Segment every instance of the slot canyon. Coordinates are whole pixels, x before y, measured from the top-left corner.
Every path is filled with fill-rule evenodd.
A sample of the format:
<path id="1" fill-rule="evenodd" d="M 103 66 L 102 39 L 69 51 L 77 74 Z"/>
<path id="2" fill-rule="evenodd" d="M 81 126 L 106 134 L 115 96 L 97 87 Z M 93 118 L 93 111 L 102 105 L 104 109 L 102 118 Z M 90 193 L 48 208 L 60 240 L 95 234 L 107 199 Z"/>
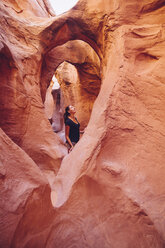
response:
<path id="1" fill-rule="evenodd" d="M 147 248 L 165 248 L 165 242 L 165 54 L 165 0 L 97 0 L 81 0 L 70 10 L 56 17 L 48 0 L 0 0 L 0 170 L 0 248 Z M 63 118 L 64 108 L 72 103 L 76 108 L 81 128 L 86 130 L 69 155 L 65 142 L 58 133 L 64 132 Z M 60 84 L 58 89 L 52 89 L 53 74 Z"/>

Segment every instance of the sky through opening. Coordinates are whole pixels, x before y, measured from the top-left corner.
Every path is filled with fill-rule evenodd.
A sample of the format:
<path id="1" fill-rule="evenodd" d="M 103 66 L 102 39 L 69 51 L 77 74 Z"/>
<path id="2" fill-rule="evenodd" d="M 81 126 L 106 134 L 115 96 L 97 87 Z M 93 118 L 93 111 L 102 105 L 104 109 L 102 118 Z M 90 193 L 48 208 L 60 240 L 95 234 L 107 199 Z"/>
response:
<path id="1" fill-rule="evenodd" d="M 79 0 L 49 0 L 50 3 L 54 10 L 56 15 L 59 15 L 67 11 L 73 7 L 75 6 L 78 1 Z"/>

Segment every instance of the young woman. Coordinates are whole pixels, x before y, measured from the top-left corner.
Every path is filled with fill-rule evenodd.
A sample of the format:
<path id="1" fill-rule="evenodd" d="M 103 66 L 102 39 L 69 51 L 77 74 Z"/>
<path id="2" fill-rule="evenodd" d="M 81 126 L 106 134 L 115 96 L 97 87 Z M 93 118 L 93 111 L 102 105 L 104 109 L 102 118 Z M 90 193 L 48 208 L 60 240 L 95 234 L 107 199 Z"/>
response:
<path id="1" fill-rule="evenodd" d="M 69 105 L 69 106 L 66 107 L 64 115 L 65 131 L 66 142 L 69 149 L 68 148 L 69 153 L 73 148 L 75 144 L 79 141 L 80 135 L 80 125 L 76 117 L 75 116 L 76 111 L 74 106 Z"/>

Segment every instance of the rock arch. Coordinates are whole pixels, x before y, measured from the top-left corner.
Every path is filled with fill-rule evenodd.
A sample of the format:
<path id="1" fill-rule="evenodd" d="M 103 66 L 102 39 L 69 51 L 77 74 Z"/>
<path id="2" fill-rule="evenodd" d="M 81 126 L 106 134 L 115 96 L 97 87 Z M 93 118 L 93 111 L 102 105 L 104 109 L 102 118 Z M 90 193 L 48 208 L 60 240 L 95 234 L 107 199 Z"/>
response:
<path id="1" fill-rule="evenodd" d="M 81 67 L 83 67 L 83 65 L 89 65 L 91 68 L 89 72 L 87 73 L 90 75 L 96 75 L 97 80 L 95 79 L 96 83 L 95 81 L 96 88 L 98 87 L 99 88 L 101 83 L 100 82 L 100 60 L 99 58 L 93 49 L 85 42 L 78 40 L 74 40 L 76 41 L 69 41 L 60 46 L 55 47 L 44 55 L 41 76 L 41 95 L 44 100 L 45 90 L 48 86 L 53 75 L 59 65 L 65 61 L 74 65 L 75 65 L 79 72 L 81 71 Z M 96 93 L 92 92 L 97 95 L 98 91 L 97 90 Z M 88 80 L 87 76 L 86 79 Z"/>
<path id="2" fill-rule="evenodd" d="M 86 127 L 89 120 L 93 104 L 99 92 L 101 84 L 100 71 L 100 60 L 95 52 L 88 44 L 84 42 L 79 40 L 70 41 L 65 44 L 61 46 L 56 47 L 46 54 L 44 58 L 42 74 L 41 79 L 41 89 L 42 99 L 44 100 L 45 93 L 45 89 L 47 88 L 54 73 L 57 70 L 56 74 L 58 79 L 61 86 L 63 96 L 68 95 L 67 91 L 67 87 L 68 86 L 64 85 L 69 83 L 71 92 L 71 97 L 68 96 L 66 102 L 64 99 L 64 104 L 74 104 L 77 108 L 77 112 L 82 128 Z M 76 68 L 75 75 L 77 78 L 77 86 L 74 81 L 72 84 L 72 75 L 74 71 L 71 66 L 71 71 L 64 69 L 58 70 L 59 66 L 65 61 L 71 64 Z M 67 72 L 68 78 L 63 78 L 63 73 L 65 76 Z"/>
<path id="3" fill-rule="evenodd" d="M 108 1 L 80 0 L 77 6 L 59 18 L 46 19 L 49 15 L 41 15 L 33 18 L 33 23 L 26 19 L 23 12 L 19 14 L 11 8 L 5 7 L 5 1 L 1 0 L 0 5 L 1 9 L 0 18 L 2 32 L 0 36 L 1 43 L 4 42 L 9 49 L 16 67 L 20 70 L 13 75 L 12 87 L 26 90 L 26 96 L 30 101 L 30 109 L 27 115 L 29 122 L 22 122 L 22 127 L 27 125 L 26 133 L 21 137 L 21 132 L 14 121 L 6 132 L 8 136 L 12 138 L 12 131 L 17 129 L 17 137 L 22 138 L 17 143 L 35 162 L 28 160 L 25 166 L 35 168 L 36 164 L 42 168 L 45 173 L 51 170 L 57 173 L 59 166 L 60 169 L 53 185 L 57 198 L 55 202 L 58 214 L 51 208 L 48 196 L 50 189 L 46 182 L 39 170 L 35 170 L 35 174 L 42 182 L 31 184 L 33 180 L 29 176 L 30 172 L 26 170 L 29 178 L 26 185 L 20 185 L 21 197 L 25 202 L 14 209 L 20 218 L 15 224 L 10 208 L 4 208 L 4 202 L 0 202 L 2 211 L 1 216 L 6 216 L 9 221 L 8 227 L 12 235 L 1 236 L 1 246 L 12 245 L 19 248 L 21 242 L 24 247 L 36 246 L 42 240 L 42 245 L 51 248 L 52 243 L 61 244 L 61 248 L 66 247 L 58 241 L 63 240 L 64 234 L 68 234 L 68 225 L 62 225 L 62 221 L 66 221 L 76 212 L 76 220 L 80 228 L 77 233 L 73 227 L 66 240 L 70 244 L 75 241 L 75 234 L 80 234 L 76 238 L 78 247 L 100 247 L 100 237 L 106 237 L 104 247 L 110 246 L 119 247 L 131 247 L 160 248 L 164 247 L 165 234 L 164 223 L 165 174 L 164 159 L 165 143 L 164 118 L 165 81 L 164 72 L 165 55 L 164 50 L 165 36 L 164 27 L 165 7 L 163 1 L 146 1 L 128 0 Z M 102 87 L 94 105 L 89 125 L 84 135 L 72 152 L 61 161 L 65 154 L 64 147 L 52 132 L 49 123 L 44 116 L 44 111 L 40 91 L 40 80 L 43 55 L 55 46 L 61 45 L 71 39 L 85 39 L 89 38 L 89 43 L 98 53 L 101 58 L 101 71 Z M 1 132 L 2 150 L 0 179 L 3 185 L 2 196 L 6 198 L 7 187 L 11 182 L 11 175 L 8 169 L 12 167 L 8 158 L 9 149 L 13 146 L 12 155 L 21 149 Z M 31 189 L 35 189 L 35 185 L 44 185 L 45 191 L 40 188 L 40 193 L 31 195 Z M 55 218 L 51 219 L 52 214 L 47 215 L 43 216 L 42 211 L 47 206 L 55 214 Z M 10 109 L 16 118 L 20 118 L 20 109 L 14 112 L 14 104 L 11 100 Z M 15 164 L 17 169 L 23 162 L 17 159 L 25 153 L 19 152 Z M 14 195 L 11 190 L 7 200 L 12 204 Z M 37 199 L 42 199 L 42 191 L 45 201 L 40 204 L 35 204 Z M 54 235 L 53 230 L 58 231 L 58 240 L 53 241 Z M 98 207 L 94 208 L 90 200 L 94 198 Z M 12 173 L 12 177 L 19 181 L 18 174 Z M 37 205 L 37 214 L 30 215 Z M 39 229 L 34 230 L 32 225 L 37 226 L 40 222 Z M 0 84 L 5 87 L 4 80 Z M 106 207 L 106 215 L 104 215 L 104 207 Z M 120 206 L 119 212 L 116 206 Z M 29 221 L 32 215 L 33 221 Z M 46 222 L 47 216 L 50 222 Z M 19 234 L 21 229 L 21 241 Z M 82 234 L 82 240 L 78 237 Z M 147 64 L 153 65 L 148 68 Z M 7 124 L 4 119 L 3 125 Z M 82 208 L 81 202 L 85 203 Z M 60 236 L 61 226 L 63 228 Z M 18 91 L 20 96 L 22 91 Z M 90 204 L 85 204 L 89 200 Z M 16 194 L 16 198 L 20 196 Z"/>

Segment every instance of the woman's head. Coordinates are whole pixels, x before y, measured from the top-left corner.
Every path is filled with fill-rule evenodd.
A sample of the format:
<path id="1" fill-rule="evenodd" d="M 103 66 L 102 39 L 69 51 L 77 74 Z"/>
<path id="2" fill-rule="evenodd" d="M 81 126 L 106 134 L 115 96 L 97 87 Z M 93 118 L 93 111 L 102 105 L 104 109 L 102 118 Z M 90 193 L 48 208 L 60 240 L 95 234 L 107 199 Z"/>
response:
<path id="1" fill-rule="evenodd" d="M 68 105 L 65 109 L 65 114 L 66 112 L 69 116 L 70 113 L 69 112 L 70 105 Z"/>
<path id="2" fill-rule="evenodd" d="M 68 112 L 71 114 L 75 114 L 76 112 L 75 107 L 71 105 L 68 106 L 69 108 Z"/>
<path id="3" fill-rule="evenodd" d="M 68 105 L 65 109 L 64 118 L 64 122 L 66 122 L 67 118 L 71 115 L 76 113 L 75 108 L 74 106 L 70 105 Z"/>

